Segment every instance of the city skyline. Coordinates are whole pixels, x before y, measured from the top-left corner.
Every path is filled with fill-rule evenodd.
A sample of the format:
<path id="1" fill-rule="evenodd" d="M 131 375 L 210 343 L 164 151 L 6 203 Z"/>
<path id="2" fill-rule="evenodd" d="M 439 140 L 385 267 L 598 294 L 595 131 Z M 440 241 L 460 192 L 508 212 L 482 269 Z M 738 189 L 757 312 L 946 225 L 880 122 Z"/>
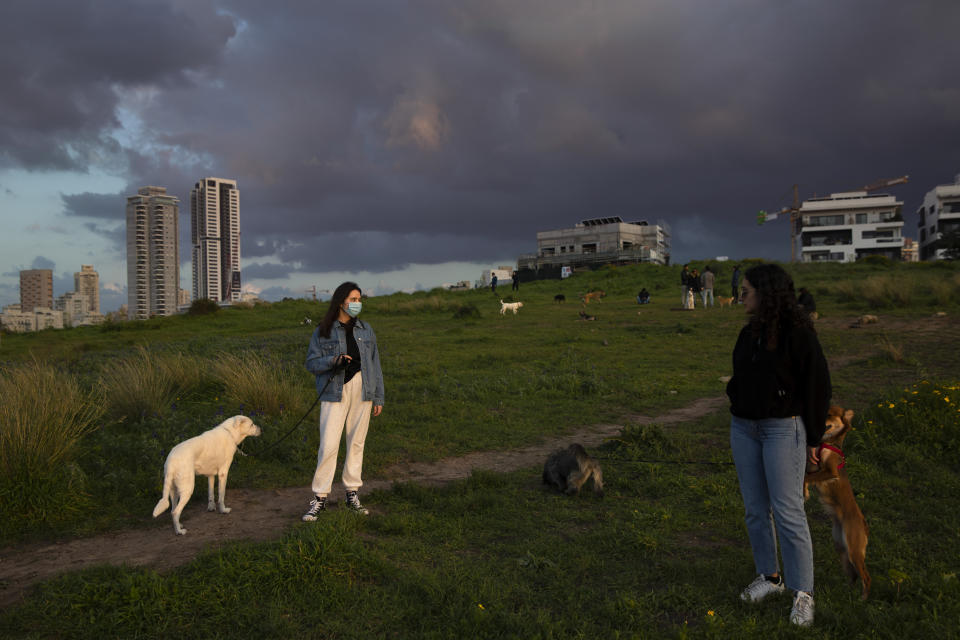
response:
<path id="1" fill-rule="evenodd" d="M 242 284 L 268 299 L 305 295 L 308 288 L 329 289 L 349 278 L 374 294 L 478 278 L 482 270 L 509 263 L 536 249 L 536 233 L 599 217 L 664 220 L 673 228 L 672 262 L 725 256 L 789 260 L 789 231 L 783 218 L 757 227 L 755 214 L 789 205 L 794 183 L 804 200 L 907 174 L 911 180 L 888 189 L 903 205 L 904 235 L 917 239 L 917 211 L 928 191 L 960 173 L 960 80 L 951 61 L 960 58 L 960 4 L 950 0 L 921 0 L 878 8 L 868 0 L 767 3 L 750 0 L 636 0 L 437 3 L 431 0 L 267 6 L 250 0 L 222 0 L 76 3 L 63 0 L 0 4 L 0 57 L 19 62 L 0 69 L 5 89 L 0 96 L 0 304 L 16 301 L 20 269 L 52 268 L 56 293 L 67 290 L 77 264 L 98 264 L 104 311 L 127 299 L 123 199 L 142 185 L 163 185 L 185 205 L 198 176 L 228 176 L 243 187 Z M 189 234 L 181 233 L 181 269 L 189 267 Z M 164 46 L 142 46 L 144 34 Z"/>

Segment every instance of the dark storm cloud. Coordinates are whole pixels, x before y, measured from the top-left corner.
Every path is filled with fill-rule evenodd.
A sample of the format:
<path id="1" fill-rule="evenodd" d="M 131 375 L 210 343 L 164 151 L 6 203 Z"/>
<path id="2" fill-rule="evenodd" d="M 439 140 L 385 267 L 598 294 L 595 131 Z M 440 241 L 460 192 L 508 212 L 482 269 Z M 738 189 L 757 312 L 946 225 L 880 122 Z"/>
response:
<path id="1" fill-rule="evenodd" d="M 215 11 L 211 2 L 157 2 L 149 0 L 114 2 L 75 2 L 71 0 L 11 0 L 0 5 L 0 82 L 4 88 L 0 106 L 0 163 L 33 169 L 66 168 L 85 170 L 89 164 L 109 164 L 108 158 L 122 153 L 120 145 L 110 132 L 119 125 L 116 109 L 124 90 L 173 90 L 187 88 L 197 80 L 190 75 L 203 73 L 219 60 L 227 40 L 235 34 L 232 19 Z"/>
<path id="2" fill-rule="evenodd" d="M 263 264 L 259 263 L 252 263 L 243 267 L 243 275 L 246 280 L 257 279 L 285 279 L 293 272 L 297 270 L 293 267 L 288 265 L 282 264 L 267 263 Z"/>
<path id="3" fill-rule="evenodd" d="M 375 271 L 454 259 L 486 261 L 535 250 L 537 230 L 571 226 L 584 218 L 613 215 L 671 222 L 675 260 L 720 255 L 786 258 L 790 254 L 785 220 L 756 228 L 755 212 L 789 204 L 791 184 L 800 183 L 802 198 L 856 188 L 877 179 L 911 174 L 911 182 L 893 191 L 912 213 L 925 192 L 960 171 L 960 89 L 953 61 L 960 59 L 960 3 L 930 0 L 879 7 L 872 1 L 783 3 L 749 0 L 720 2 L 615 0 L 594 4 L 575 0 L 505 0 L 271 4 L 252 0 L 225 1 L 216 4 L 168 3 L 64 3 L 67 19 L 39 19 L 30 43 L 0 39 L 2 61 L 14 54 L 37 53 L 36 67 L 0 66 L 0 78 L 12 82 L 17 98 L 0 98 L 4 113 L 0 142 L 12 159 L 33 167 L 77 163 L 81 157 L 125 162 L 131 191 L 146 183 L 166 186 L 186 204 L 192 182 L 209 174 L 240 181 L 244 260 L 259 259 L 251 268 L 281 270 L 259 260 L 274 255 L 294 272 L 351 268 Z M 63 197 L 68 214 L 96 216 L 107 202 L 90 193 Z M 21 23 L 47 3 L 13 2 L 1 10 Z M 105 141 L 119 122 L 129 126 L 121 150 Z M 133 47 L 130 40 L 173 42 L 173 46 Z"/>
<path id="4" fill-rule="evenodd" d="M 69 216 L 78 216 L 96 218 L 123 219 L 125 214 L 125 199 L 126 195 L 122 193 L 108 194 L 86 192 L 78 194 L 60 194 L 64 205 L 63 213 Z"/>

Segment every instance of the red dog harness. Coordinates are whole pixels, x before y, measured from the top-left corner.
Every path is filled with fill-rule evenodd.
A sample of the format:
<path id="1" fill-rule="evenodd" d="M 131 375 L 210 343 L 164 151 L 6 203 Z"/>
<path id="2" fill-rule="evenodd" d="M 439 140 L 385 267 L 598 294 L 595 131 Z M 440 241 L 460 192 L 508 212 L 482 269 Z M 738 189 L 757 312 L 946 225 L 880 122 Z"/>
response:
<path id="1" fill-rule="evenodd" d="M 837 468 L 838 470 L 843 468 L 845 464 L 845 457 L 841 449 L 829 444 L 821 444 L 818 450 L 818 457 L 820 456 L 820 452 L 824 449 L 830 450 L 838 454 L 841 458 L 841 462 Z"/>

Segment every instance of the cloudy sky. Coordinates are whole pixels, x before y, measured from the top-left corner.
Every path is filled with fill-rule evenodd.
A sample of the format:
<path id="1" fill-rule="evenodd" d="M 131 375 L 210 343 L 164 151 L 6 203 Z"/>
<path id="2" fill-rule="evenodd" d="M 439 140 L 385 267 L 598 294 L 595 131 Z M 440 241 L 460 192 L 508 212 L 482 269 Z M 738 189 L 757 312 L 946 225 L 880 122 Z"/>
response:
<path id="1" fill-rule="evenodd" d="M 340 0 L 98 0 L 3 0 L 0 17 L 0 305 L 18 301 L 19 269 L 53 268 L 56 296 L 73 287 L 72 273 L 91 263 L 101 273 L 104 312 L 125 303 L 124 199 L 142 185 L 162 185 L 181 199 L 182 284 L 189 289 L 189 190 L 198 179 L 212 175 L 240 181 L 243 280 L 271 299 L 303 295 L 307 287 L 330 289 L 349 276 L 373 293 L 479 279 L 481 271 L 535 250 L 536 231 L 570 226 L 585 218 L 604 216 L 668 221 L 673 229 L 673 262 L 718 256 L 789 259 L 789 230 L 784 220 L 757 227 L 756 211 L 787 205 L 795 182 L 803 199 L 907 174 L 911 182 L 889 190 L 904 202 L 907 235 L 916 236 L 916 209 L 927 191 L 960 173 L 960 1 L 879 2 L 875 0 Z"/>

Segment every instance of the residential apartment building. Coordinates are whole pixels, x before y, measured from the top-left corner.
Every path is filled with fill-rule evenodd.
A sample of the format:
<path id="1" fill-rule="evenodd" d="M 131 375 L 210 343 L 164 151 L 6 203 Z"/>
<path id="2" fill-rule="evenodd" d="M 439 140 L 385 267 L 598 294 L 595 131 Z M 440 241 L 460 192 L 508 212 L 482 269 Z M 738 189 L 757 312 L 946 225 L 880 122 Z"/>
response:
<path id="1" fill-rule="evenodd" d="M 80 294 L 85 298 L 87 305 L 84 312 L 96 314 L 100 314 L 99 275 L 92 265 L 81 265 L 81 271 L 74 274 L 75 291 Z"/>
<path id="2" fill-rule="evenodd" d="M 937 186 L 926 194 L 922 206 L 918 209 L 919 245 L 919 260 L 928 260 L 943 259 L 945 252 L 943 245 L 948 236 L 955 234 L 960 234 L 960 173 L 953 184 Z"/>
<path id="3" fill-rule="evenodd" d="M 53 307 L 53 286 L 51 269 L 33 269 L 20 271 L 20 306 L 23 312 L 32 312 L 34 308 L 44 308 L 49 309 Z"/>
<path id="4" fill-rule="evenodd" d="M 146 319 L 156 315 L 171 315 L 177 312 L 179 281 L 179 228 L 178 224 L 179 200 L 162 187 L 149 186 L 138 189 L 138 195 L 127 197 L 126 214 L 128 294 L 128 319 Z"/>
<path id="5" fill-rule="evenodd" d="M 16 332 L 29 332 L 38 331 L 49 328 L 63 329 L 63 316 L 62 312 L 46 307 L 35 307 L 29 311 L 23 311 L 20 305 L 15 304 L 3 307 L 3 312 L 0 316 L 0 326 L 9 331 Z"/>
<path id="6" fill-rule="evenodd" d="M 838 262 L 851 262 L 870 255 L 881 255 L 897 261 L 902 258 L 903 236 L 902 202 L 896 200 L 894 196 L 885 194 L 870 195 L 866 190 L 832 194 L 828 197 L 810 199 L 803 202 L 798 213 L 798 225 L 797 246 L 803 262 L 833 261 Z"/>
<path id="7" fill-rule="evenodd" d="M 652 226 L 647 221 L 625 222 L 618 216 L 584 220 L 570 228 L 537 232 L 537 253 L 523 255 L 518 258 L 518 270 L 523 271 L 559 271 L 561 267 L 591 267 L 607 264 L 624 264 L 646 262 L 667 265 L 670 260 L 671 234 L 669 226 L 663 220 Z"/>
<path id="8" fill-rule="evenodd" d="M 192 300 L 205 298 L 219 302 L 239 302 L 241 298 L 239 191 L 235 180 L 208 177 L 197 182 L 191 192 L 191 232 L 192 254 Z"/>

